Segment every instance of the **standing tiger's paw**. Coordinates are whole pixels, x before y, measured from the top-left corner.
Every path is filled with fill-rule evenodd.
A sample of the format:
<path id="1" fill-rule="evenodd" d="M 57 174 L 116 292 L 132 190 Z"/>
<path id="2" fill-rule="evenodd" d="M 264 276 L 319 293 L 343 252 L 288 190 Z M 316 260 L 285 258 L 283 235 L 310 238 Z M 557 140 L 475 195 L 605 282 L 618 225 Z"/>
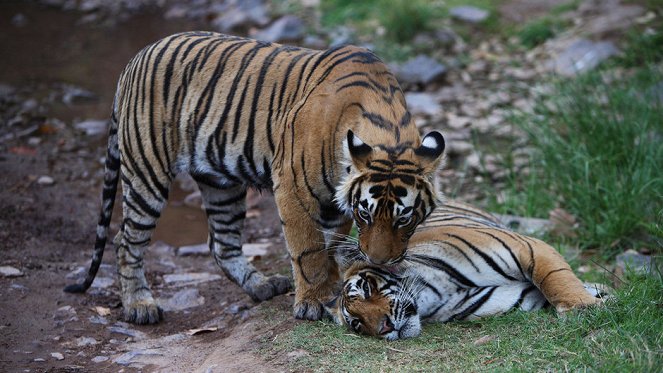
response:
<path id="1" fill-rule="evenodd" d="M 127 322 L 138 324 L 154 324 L 159 322 L 163 317 L 163 312 L 153 299 L 146 299 L 142 300 L 139 300 L 129 304 L 123 304 L 123 319 Z"/>
<path id="2" fill-rule="evenodd" d="M 317 321 L 322 319 L 323 311 L 323 307 L 322 303 L 316 300 L 301 300 L 303 301 L 296 302 L 293 308 L 294 308 L 293 314 L 296 319 L 300 319 L 313 321 Z"/>
<path id="3" fill-rule="evenodd" d="M 251 281 L 246 283 L 244 289 L 253 300 L 258 302 L 268 300 L 278 295 L 284 294 L 289 291 L 292 287 L 291 283 L 288 277 L 281 275 L 275 275 L 268 277 L 257 273 L 251 277 Z"/>

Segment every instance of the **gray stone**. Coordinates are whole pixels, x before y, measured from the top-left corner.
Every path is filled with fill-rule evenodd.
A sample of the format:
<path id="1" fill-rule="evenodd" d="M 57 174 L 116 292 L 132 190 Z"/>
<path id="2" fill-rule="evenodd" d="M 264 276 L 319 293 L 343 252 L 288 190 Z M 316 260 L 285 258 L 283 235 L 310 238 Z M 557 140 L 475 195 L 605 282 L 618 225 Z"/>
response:
<path id="1" fill-rule="evenodd" d="M 616 264 L 624 273 L 628 270 L 632 271 L 639 274 L 643 274 L 651 272 L 652 264 L 652 260 L 651 256 L 641 254 L 634 250 L 630 249 L 621 254 L 616 257 Z"/>
<path id="2" fill-rule="evenodd" d="M 160 298 L 158 301 L 164 311 L 179 311 L 203 305 L 205 302 L 205 298 L 200 295 L 198 289 L 194 288 L 187 288 L 189 289 L 184 289 L 177 292 L 168 298 Z"/>
<path id="3" fill-rule="evenodd" d="M 418 84 L 422 84 L 426 85 L 439 80 L 444 77 L 447 70 L 445 66 L 434 59 L 425 55 L 419 55 L 403 63 L 405 64 L 396 67 L 395 70 L 397 77 L 402 83 Z"/>
<path id="4" fill-rule="evenodd" d="M 259 31 L 252 35 L 256 39 L 269 42 L 278 42 L 298 40 L 303 37 L 305 29 L 304 22 L 298 17 L 291 15 L 286 15 L 273 22 L 269 27 Z"/>
<path id="5" fill-rule="evenodd" d="M 354 41 L 354 33 L 352 29 L 346 26 L 340 26 L 335 28 L 330 32 L 329 37 L 331 41 L 329 42 L 330 47 L 336 47 L 341 45 L 350 44 Z"/>
<path id="6" fill-rule="evenodd" d="M 62 353 L 57 352 L 54 352 L 50 353 L 50 355 L 57 360 L 62 361 L 60 360 L 64 360 L 64 357 Z"/>
<path id="7" fill-rule="evenodd" d="M 440 115 L 442 111 L 442 107 L 437 101 L 434 95 L 424 92 L 406 92 L 405 97 L 409 111 L 414 115 L 420 115 L 432 117 L 435 116 Z"/>
<path id="8" fill-rule="evenodd" d="M 55 181 L 52 177 L 45 175 L 41 176 L 37 179 L 37 184 L 44 186 L 50 186 L 54 184 L 55 182 Z"/>
<path id="9" fill-rule="evenodd" d="M 210 254 L 210 250 L 207 242 L 202 244 L 194 245 L 182 246 L 177 249 L 177 255 L 180 256 L 199 256 L 197 255 L 205 256 Z"/>
<path id="10" fill-rule="evenodd" d="M 242 249 L 243 255 L 248 257 L 255 256 L 263 256 L 267 255 L 268 251 L 266 250 L 272 245 L 269 243 L 247 243 L 242 245 Z"/>
<path id="11" fill-rule="evenodd" d="M 92 92 L 76 86 L 70 85 L 62 85 L 63 93 L 62 100 L 64 104 L 71 105 L 92 102 L 97 100 L 98 96 Z"/>
<path id="12" fill-rule="evenodd" d="M 448 148 L 446 151 L 450 155 L 462 155 L 462 156 L 471 154 L 475 147 L 470 143 L 466 141 L 450 141 L 448 144 Z"/>
<path id="13" fill-rule="evenodd" d="M 98 344 L 99 342 L 95 339 L 91 337 L 80 337 L 76 339 L 76 346 L 81 347 L 89 346 Z"/>
<path id="14" fill-rule="evenodd" d="M 24 276 L 24 273 L 20 270 L 14 267 L 8 266 L 0 266 L 0 274 L 4 277 L 19 277 Z"/>
<path id="15" fill-rule="evenodd" d="M 106 325 L 108 324 L 108 320 L 104 317 L 102 316 L 95 315 L 91 316 L 87 319 L 92 323 L 97 324 Z"/>
<path id="16" fill-rule="evenodd" d="M 151 355 L 156 356 L 162 356 L 164 354 L 155 349 L 144 349 L 142 350 L 136 350 L 127 352 L 113 359 L 113 362 L 117 364 L 126 366 L 135 363 L 134 358 L 141 356 Z"/>
<path id="17" fill-rule="evenodd" d="M 489 15 L 488 11 L 472 6 L 458 6 L 450 9 L 450 16 L 455 19 L 466 22 L 475 24 L 480 23 L 487 19 Z"/>
<path id="18" fill-rule="evenodd" d="M 244 310 L 248 309 L 248 305 L 244 303 L 233 303 L 228 307 L 227 312 L 231 314 L 237 314 Z"/>
<path id="19" fill-rule="evenodd" d="M 243 0 L 235 3 L 233 7 L 227 7 L 226 4 L 219 4 L 220 8 L 217 9 L 223 14 L 212 21 L 212 27 L 217 30 L 222 32 L 226 32 L 243 29 L 245 30 L 252 26 L 263 26 L 267 24 L 270 19 L 268 14 L 268 10 L 264 4 L 264 0 Z"/>
<path id="20" fill-rule="evenodd" d="M 101 289 L 105 289 L 110 287 L 114 285 L 114 280 L 113 278 L 105 277 L 96 277 L 91 285 L 92 288 Z"/>
<path id="21" fill-rule="evenodd" d="M 27 25 L 28 21 L 27 17 L 24 14 L 20 13 L 16 13 L 11 19 L 11 23 L 13 26 L 20 27 Z"/>
<path id="22" fill-rule="evenodd" d="M 90 119 L 82 122 L 77 123 L 73 126 L 77 129 L 84 131 L 87 136 L 94 136 L 103 135 L 107 133 L 108 129 L 108 120 L 98 120 Z"/>
<path id="23" fill-rule="evenodd" d="M 109 360 L 109 357 L 105 356 L 95 356 L 91 361 L 95 363 L 99 363 L 104 362 Z"/>
<path id="24" fill-rule="evenodd" d="M 190 273 L 168 274 L 163 276 L 163 279 L 166 284 L 171 285 L 178 287 L 188 286 L 212 281 L 216 281 L 221 279 L 220 275 L 203 272 L 204 273 Z"/>
<path id="25" fill-rule="evenodd" d="M 110 332 L 129 336 L 137 340 L 141 340 L 147 338 L 146 334 L 140 331 L 134 330 L 129 328 L 129 324 L 122 322 L 118 322 L 112 326 L 109 326 L 108 329 Z"/>
<path id="26" fill-rule="evenodd" d="M 497 214 L 493 214 L 499 220 L 501 224 L 517 232 L 529 235 L 544 233 L 550 230 L 552 225 L 550 221 L 546 219 L 532 218 L 509 215 Z"/>
<path id="27" fill-rule="evenodd" d="M 589 71 L 605 60 L 612 56 L 616 55 L 620 52 L 612 42 L 595 42 L 585 39 L 578 39 L 573 42 L 553 60 L 547 62 L 547 67 L 554 70 L 557 73 L 564 76 L 573 76 L 579 73 Z"/>
<path id="28" fill-rule="evenodd" d="M 71 306 L 63 306 L 55 311 L 53 318 L 55 322 L 56 326 L 60 326 L 68 322 L 78 321 L 77 313 L 75 309 Z"/>
<path id="29" fill-rule="evenodd" d="M 32 360 L 35 362 L 43 362 L 47 361 L 43 358 L 36 358 Z"/>

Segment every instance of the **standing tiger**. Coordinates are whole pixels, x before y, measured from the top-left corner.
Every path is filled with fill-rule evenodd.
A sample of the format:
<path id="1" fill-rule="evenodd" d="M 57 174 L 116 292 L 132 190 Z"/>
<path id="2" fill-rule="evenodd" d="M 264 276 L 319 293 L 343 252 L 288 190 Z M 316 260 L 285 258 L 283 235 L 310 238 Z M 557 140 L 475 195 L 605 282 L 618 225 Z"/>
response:
<path id="1" fill-rule="evenodd" d="M 360 230 L 361 251 L 374 263 L 381 264 L 402 260 L 410 235 L 435 207 L 436 196 L 432 181 L 444 149 L 443 135 L 433 131 L 422 139 L 406 107 L 402 90 L 384 63 L 371 52 L 355 46 L 340 46 L 322 52 L 207 32 L 191 32 L 169 36 L 141 50 L 129 63 L 120 76 L 112 110 L 101 209 L 92 263 L 84 283 L 68 286 L 66 292 L 84 292 L 94 280 L 104 251 L 118 180 L 122 181 L 123 221 L 115 242 L 124 318 L 132 323 L 157 323 L 163 316 L 148 287 L 143 268 L 143 255 L 165 203 L 173 176 L 180 172 L 189 173 L 200 187 L 209 223 L 209 246 L 215 260 L 226 275 L 258 302 L 289 291 L 290 281 L 279 275 L 268 277 L 256 270 L 241 254 L 241 230 L 246 213 L 245 198 L 248 186 L 273 190 L 292 264 L 296 292 L 294 310 L 295 318 L 316 320 L 322 317 L 322 300 L 329 298 L 341 275 L 332 255 L 335 235 L 348 233 L 354 218 Z"/>
<path id="2" fill-rule="evenodd" d="M 392 340 L 414 337 L 421 333 L 421 319 L 442 322 L 473 319 L 503 313 L 512 309 L 537 310 L 551 303 L 560 312 L 599 303 L 607 289 L 598 285 L 583 285 L 560 254 L 544 242 L 512 232 L 502 227 L 492 215 L 467 205 L 455 202 L 449 202 L 435 210 L 425 223 L 419 226 L 411 241 L 403 262 L 395 267 L 381 267 L 356 261 L 347 269 L 341 295 L 326 304 L 327 310 L 336 321 L 359 333 Z M 345 252 L 340 255 L 361 256 L 361 254 Z M 346 250 L 353 250 L 351 246 L 344 246 Z"/>

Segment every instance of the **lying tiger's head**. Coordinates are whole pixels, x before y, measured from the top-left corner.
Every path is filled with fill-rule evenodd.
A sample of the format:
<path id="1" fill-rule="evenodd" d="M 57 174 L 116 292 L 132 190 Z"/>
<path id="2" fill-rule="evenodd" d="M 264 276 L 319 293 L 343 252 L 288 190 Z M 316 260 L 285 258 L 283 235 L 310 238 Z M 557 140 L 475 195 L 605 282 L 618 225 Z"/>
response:
<path id="1" fill-rule="evenodd" d="M 410 283 L 405 279 L 376 267 L 361 263 L 354 265 L 348 269 L 341 294 L 325 306 L 328 314 L 340 325 L 345 325 L 355 332 L 388 340 L 394 340 L 415 337 L 421 333 L 421 325 L 415 299 L 414 282 Z"/>
<path id="2" fill-rule="evenodd" d="M 408 241 L 415 229 L 435 208 L 437 200 L 436 189 L 434 185 L 435 172 L 441 160 L 445 141 L 439 132 L 432 132 L 425 136 L 419 145 L 404 141 L 395 146 L 376 145 L 372 146 L 365 143 L 350 130 L 345 144 L 347 169 L 348 174 L 337 191 L 336 200 L 342 209 L 353 216 L 358 229 L 358 248 L 364 260 L 370 263 L 380 265 L 392 265 L 401 261 L 404 257 Z"/>

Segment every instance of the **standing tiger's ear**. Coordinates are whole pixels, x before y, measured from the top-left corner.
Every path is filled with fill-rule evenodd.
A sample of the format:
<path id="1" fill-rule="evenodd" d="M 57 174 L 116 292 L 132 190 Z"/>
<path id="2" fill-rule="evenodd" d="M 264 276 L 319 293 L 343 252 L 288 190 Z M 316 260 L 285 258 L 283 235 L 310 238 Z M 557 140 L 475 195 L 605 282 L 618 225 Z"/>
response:
<path id="1" fill-rule="evenodd" d="M 363 142 L 359 137 L 354 134 L 352 130 L 348 130 L 347 137 L 347 149 L 351 158 L 353 163 L 360 169 L 364 163 L 363 161 L 370 155 L 372 151 L 372 147 Z"/>
<path id="2" fill-rule="evenodd" d="M 424 136 L 421 145 L 415 150 L 415 154 L 421 158 L 421 164 L 431 173 L 438 165 L 445 148 L 445 142 L 442 134 L 436 131 L 433 131 Z"/>

